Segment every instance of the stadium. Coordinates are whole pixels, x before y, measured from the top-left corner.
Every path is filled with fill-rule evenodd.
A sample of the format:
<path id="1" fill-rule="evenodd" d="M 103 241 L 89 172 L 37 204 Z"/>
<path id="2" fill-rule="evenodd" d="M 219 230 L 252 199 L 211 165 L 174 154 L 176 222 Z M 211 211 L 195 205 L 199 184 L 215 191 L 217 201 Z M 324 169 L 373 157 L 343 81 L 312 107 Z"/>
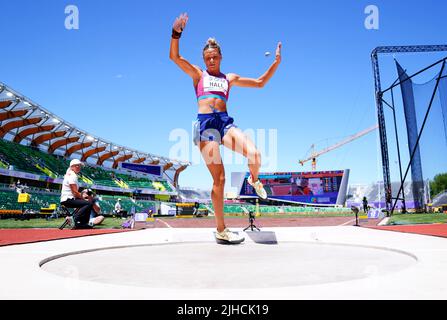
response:
<path id="1" fill-rule="evenodd" d="M 84 115 L 92 105 L 70 115 L 73 122 L 58 113 L 70 108 L 70 86 L 53 101 L 45 83 L 2 74 L 0 84 L 0 271 L 9 275 L 0 288 L 1 299 L 124 300 L 320 300 L 445 299 L 447 290 L 446 262 L 447 216 L 446 166 L 447 136 L 447 45 L 440 44 L 379 46 L 384 42 L 376 39 L 357 53 L 357 62 L 368 67 L 369 77 L 349 74 L 350 83 L 366 77 L 368 98 L 361 97 L 375 118 L 358 117 L 354 89 L 336 90 L 337 77 L 349 78 L 340 72 L 327 82 L 330 105 L 351 105 L 350 109 L 330 110 L 317 105 L 320 97 L 297 98 L 294 103 L 307 106 L 287 114 L 280 110 L 267 114 L 260 104 L 283 105 L 277 99 L 290 89 L 297 73 L 290 64 L 282 82 L 273 83 L 271 92 L 258 82 L 236 77 L 239 86 L 263 88 L 255 99 L 260 111 L 252 117 L 266 127 L 272 124 L 281 134 L 274 149 L 281 163 L 273 168 L 262 167 L 253 182 L 253 163 L 249 163 L 250 151 L 240 152 L 247 160 L 242 165 L 225 167 L 228 171 L 214 175 L 213 164 L 194 163 L 192 155 L 180 158 L 157 151 L 174 141 L 161 134 L 180 126 L 189 127 L 182 110 L 166 109 L 189 94 L 178 89 L 181 77 L 172 78 L 170 67 L 182 60 L 151 52 L 162 62 L 145 60 L 135 68 L 152 70 L 159 78 L 143 73 L 149 84 L 134 87 L 136 77 L 114 91 L 103 80 L 85 78 L 87 90 L 76 90 L 81 100 L 95 99 L 91 105 L 105 98 L 104 106 L 115 100 L 116 119 L 111 117 L 112 108 L 99 111 L 92 118 L 101 116 L 98 132 L 84 129 Z M 76 224 L 83 207 L 68 207 L 69 200 L 89 202 L 89 223 Z M 117 72 L 104 60 L 82 60 L 78 67 L 100 65 L 110 73 Z M 136 63 L 124 44 L 117 52 L 119 62 Z M 74 172 L 78 189 L 69 191 L 74 198 L 62 199 L 70 177 Z M 243 110 L 234 110 L 242 128 L 252 115 Z M 212 86 L 203 74 L 195 93 L 200 108 L 199 86 Z M 101 38 L 79 32 L 70 41 Z M 148 111 L 131 110 L 136 101 L 145 101 Z M 234 92 L 242 97 L 235 104 L 247 105 L 254 97 Z M 178 40 L 184 30 L 173 27 L 171 41 Z M 216 122 L 226 111 L 215 111 L 206 115 Z M 117 133 L 113 122 L 122 117 L 124 130 Z M 328 68 L 316 65 L 309 70 L 312 74 L 326 72 Z M 323 146 L 314 141 L 329 136 L 335 141 Z M 214 136 L 203 142 L 199 121 L 199 143 L 217 142 Z M 236 240 L 218 238 L 229 229 Z M 122 6 L 126 22 L 134 11 Z M 229 79 L 207 76 L 220 85 Z M 312 146 L 303 157 L 298 156 L 304 145 Z M 205 152 L 188 141 L 188 145 L 205 157 Z M 257 59 L 244 57 L 256 67 L 262 65 Z M 273 66 L 281 61 L 280 43 Z M 322 96 L 318 77 L 318 85 L 308 85 Z M 56 100 L 67 104 L 53 111 Z M 203 171 L 213 181 L 205 186 Z M 122 80 L 126 75 L 116 74 L 111 81 Z M 145 138 L 147 148 L 135 148 Z M 226 123 L 224 134 L 235 131 Z M 353 101 L 334 101 L 345 95 Z M 364 119 L 375 124 L 364 129 Z M 218 230 L 224 216 L 225 231 Z M 214 100 L 227 101 L 213 92 Z M 19 65 L 29 66 L 28 61 L 15 61 Z M 113 13 L 121 17 L 121 12 L 114 7 Z M 271 52 L 266 52 L 261 58 L 268 59 Z M 50 78 L 57 73 L 49 67 Z M 101 71 L 91 71 L 101 79 Z M 273 75 L 272 66 L 265 74 Z M 216 190 L 225 195 L 220 200 Z M 104 219 L 95 223 L 98 214 Z M 141 138 L 137 132 L 149 133 Z M 184 51 L 192 55 L 190 46 Z M 152 36 L 159 36 L 154 27 Z"/>
<path id="2" fill-rule="evenodd" d="M 161 211 L 161 204 L 174 208 L 178 202 L 198 202 L 204 211 L 213 213 L 210 192 L 195 189 L 188 186 L 182 189 L 178 184 L 179 176 L 191 164 L 118 145 L 96 136 L 62 119 L 1 82 L 0 87 L 1 128 L 2 136 L 0 153 L 1 203 L 0 212 L 3 217 L 14 214 L 34 216 L 47 215 L 60 215 L 59 199 L 62 181 L 71 159 L 79 159 L 86 164 L 80 176 L 82 188 L 91 188 L 100 198 L 104 215 L 112 215 L 116 201 L 120 198 L 125 211 L 152 213 L 156 215 L 169 215 L 168 210 Z M 268 201 L 260 201 L 260 212 L 283 213 L 297 213 L 306 211 L 310 206 L 328 211 L 350 212 L 352 205 L 361 206 L 361 199 L 365 196 L 369 199 L 374 208 L 385 208 L 383 185 L 374 184 L 365 189 L 360 186 L 351 186 L 348 193 L 349 177 L 349 169 L 344 170 L 277 173 L 261 173 L 260 178 L 266 189 L 268 196 Z M 239 205 L 229 201 L 225 207 L 225 213 L 245 213 L 254 209 L 256 195 L 253 188 L 247 183 L 248 173 L 232 172 L 232 185 L 237 185 Z M 407 202 L 407 208 L 415 208 L 411 182 L 407 182 L 404 192 Z M 18 193 L 26 193 L 30 195 L 29 203 L 23 204 L 18 202 Z M 393 193 L 397 193 L 400 185 L 396 181 L 393 185 Z M 310 186 L 310 194 L 304 192 L 301 184 Z M 353 196 L 348 202 L 347 195 Z"/>
<path id="3" fill-rule="evenodd" d="M 114 204 L 120 198 L 125 211 L 163 214 L 159 205 L 164 204 L 174 208 L 177 202 L 200 202 L 202 209 L 213 211 L 210 194 L 190 187 L 183 189 L 177 185 L 181 172 L 187 169 L 189 163 L 179 161 L 118 145 L 89 133 L 62 119 L 6 85 L 0 84 L 0 107 L 2 111 L 2 136 L 0 154 L 0 168 L 2 188 L 2 215 L 8 214 L 47 215 L 60 214 L 59 201 L 62 181 L 71 159 L 79 159 L 86 164 L 80 176 L 82 188 L 90 188 L 101 198 L 102 212 L 107 215 L 113 215 Z M 345 207 L 349 170 L 344 171 L 295 173 L 264 173 L 260 178 L 268 190 L 269 200 L 261 208 L 261 212 L 303 212 L 307 206 L 318 205 L 332 207 L 334 211 L 342 211 L 334 206 Z M 253 209 L 253 203 L 245 200 L 257 198 L 253 189 L 245 182 L 249 175 L 234 173 L 235 182 L 239 185 L 239 205 L 227 205 L 225 209 L 226 213 L 242 213 Z M 315 197 L 298 197 L 300 180 L 310 180 Z M 17 201 L 17 193 L 26 193 L 30 195 L 30 201 L 23 205 Z M 276 202 L 277 206 L 269 205 Z M 53 211 L 48 209 L 54 207 Z"/>

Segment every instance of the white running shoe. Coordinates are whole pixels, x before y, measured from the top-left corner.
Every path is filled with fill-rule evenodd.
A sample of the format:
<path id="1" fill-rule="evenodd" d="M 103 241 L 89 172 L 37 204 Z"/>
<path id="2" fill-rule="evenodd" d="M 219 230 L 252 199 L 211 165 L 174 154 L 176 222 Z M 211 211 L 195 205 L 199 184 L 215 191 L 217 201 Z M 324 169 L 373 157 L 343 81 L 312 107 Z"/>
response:
<path id="1" fill-rule="evenodd" d="M 225 228 L 222 232 L 218 232 L 216 229 L 215 235 L 217 242 L 223 244 L 237 244 L 241 243 L 246 239 L 235 232 L 231 232 L 228 228 Z"/>
<path id="2" fill-rule="evenodd" d="M 263 185 L 259 179 L 255 182 L 253 184 L 251 174 L 247 180 L 247 181 L 255 190 L 257 195 L 262 199 L 264 200 L 267 199 L 267 193 L 264 188 Z"/>

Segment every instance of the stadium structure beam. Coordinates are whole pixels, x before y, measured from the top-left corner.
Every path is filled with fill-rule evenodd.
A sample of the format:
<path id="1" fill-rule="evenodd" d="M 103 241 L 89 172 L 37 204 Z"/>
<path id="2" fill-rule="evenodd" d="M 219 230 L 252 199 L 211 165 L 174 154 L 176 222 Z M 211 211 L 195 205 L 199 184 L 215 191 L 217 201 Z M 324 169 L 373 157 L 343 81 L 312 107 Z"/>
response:
<path id="1" fill-rule="evenodd" d="M 64 130 L 68 132 L 65 137 L 49 141 L 49 146 L 47 152 L 52 154 L 62 147 L 64 154 L 72 142 L 76 142 L 80 143 L 90 141 L 97 142 L 96 149 L 89 150 L 82 154 L 84 161 L 97 153 L 101 153 L 105 150 L 113 150 L 119 148 L 121 155 L 126 154 L 134 154 L 130 161 L 134 161 L 134 163 L 143 163 L 155 160 L 154 163 L 164 165 L 172 161 L 174 169 L 178 166 L 184 164 L 189 166 L 191 164 L 183 161 L 182 163 L 153 154 L 139 151 L 134 149 L 123 146 L 117 146 L 112 142 L 95 136 L 78 128 L 78 127 L 64 120 L 3 83 L 0 82 L 0 93 L 9 92 L 8 96 L 0 100 L 0 111 L 16 112 L 23 109 L 29 111 L 25 115 L 18 117 L 17 121 L 12 120 L 5 123 L 0 120 L 0 138 L 4 138 L 6 134 L 12 134 L 14 138 L 20 135 L 22 140 L 27 138 L 22 135 L 24 130 L 30 129 L 30 127 L 36 128 L 46 125 L 55 125 L 52 129 L 47 132 L 36 129 L 37 133 L 52 133 Z M 35 137 L 27 139 L 31 141 Z"/>
<path id="2" fill-rule="evenodd" d="M 63 137 L 67 132 L 68 131 L 58 131 L 54 132 L 43 134 L 37 137 L 33 140 L 32 139 L 31 145 L 36 146 L 37 146 L 43 143 L 44 142 L 51 140 L 51 139 Z"/>
<path id="3" fill-rule="evenodd" d="M 16 111 L 9 111 L 1 112 L 0 115 L 0 121 L 2 121 L 11 119 L 21 117 L 27 114 L 28 112 L 28 110 L 18 110 Z"/>
<path id="4" fill-rule="evenodd" d="M 10 131 L 14 129 L 29 125 L 36 124 L 42 121 L 42 117 L 39 117 L 35 118 L 31 118 L 20 120 L 12 121 L 5 124 L 0 127 L 0 138 L 2 138 Z"/>
<path id="5" fill-rule="evenodd" d="M 15 136 L 13 141 L 17 143 L 19 143 L 25 138 L 30 135 L 32 135 L 38 133 L 45 132 L 53 130 L 55 126 L 53 125 L 48 125 L 44 126 L 38 126 L 25 129 L 21 131 Z"/>
<path id="6" fill-rule="evenodd" d="M 137 164 L 139 164 L 145 161 L 146 161 L 147 158 L 145 157 L 141 157 L 137 159 L 132 162 L 132 163 Z"/>
<path id="7" fill-rule="evenodd" d="M 106 160 L 115 156 L 119 154 L 121 152 L 119 151 L 111 151 L 113 152 L 109 152 L 102 155 L 98 158 L 97 165 L 101 166 Z"/>
<path id="8" fill-rule="evenodd" d="M 48 149 L 48 153 L 52 154 L 57 149 L 63 146 L 65 146 L 71 143 L 77 142 L 80 138 L 81 137 L 76 136 L 75 137 L 71 137 L 58 140 L 51 144 Z"/>
<path id="9" fill-rule="evenodd" d="M 382 166 L 384 185 L 386 196 L 386 206 L 387 216 L 390 216 L 391 212 L 392 200 L 389 158 L 385 118 L 383 110 L 383 92 L 381 86 L 381 82 L 379 62 L 379 56 L 383 54 L 404 53 L 415 53 L 434 52 L 447 51 L 447 45 L 414 45 L 410 46 L 383 46 L 377 47 L 372 51 L 371 56 L 375 86 L 375 97 L 379 129 L 380 140 L 381 146 Z"/>
<path id="10" fill-rule="evenodd" d="M 178 181 L 180 173 L 186 169 L 188 167 L 185 165 L 183 165 L 177 169 L 174 175 L 174 179 L 173 183 L 174 187 L 178 189 L 179 188 Z"/>
<path id="11" fill-rule="evenodd" d="M 67 149 L 65 153 L 65 157 L 69 157 L 74 153 L 78 151 L 89 147 L 93 145 L 93 143 L 91 142 L 84 142 L 86 143 L 82 143 L 74 145 Z M 78 138 L 79 140 L 79 137 Z"/>
<path id="12" fill-rule="evenodd" d="M 112 166 L 112 168 L 116 169 L 117 168 L 119 163 L 122 162 L 123 162 L 132 158 L 133 156 L 133 154 L 126 154 L 128 155 L 124 155 L 120 157 L 116 158 Z"/>
<path id="13" fill-rule="evenodd" d="M 99 147 L 86 151 L 83 155 L 81 159 L 82 162 L 84 162 L 90 157 L 95 154 L 97 154 L 106 150 L 106 147 L 102 146 L 104 147 Z"/>
<path id="14" fill-rule="evenodd" d="M 9 106 L 14 102 L 9 100 L 7 101 L 0 101 L 0 109 L 4 109 L 9 107 Z"/>
<path id="15" fill-rule="evenodd" d="M 166 171 L 170 169 L 172 166 L 173 168 L 173 163 L 171 162 L 169 162 L 163 166 L 163 170 Z"/>

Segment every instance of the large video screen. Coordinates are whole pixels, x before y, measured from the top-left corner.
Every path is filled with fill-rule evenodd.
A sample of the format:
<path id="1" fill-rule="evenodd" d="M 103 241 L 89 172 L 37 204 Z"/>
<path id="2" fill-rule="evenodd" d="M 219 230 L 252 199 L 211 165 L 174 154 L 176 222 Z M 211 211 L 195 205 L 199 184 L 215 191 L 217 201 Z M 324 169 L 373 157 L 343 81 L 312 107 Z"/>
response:
<path id="1" fill-rule="evenodd" d="M 340 191 L 344 192 L 343 201 L 346 195 L 346 185 L 342 185 L 343 177 L 346 171 L 341 170 L 338 171 L 302 172 L 274 173 L 260 173 L 259 178 L 263 184 L 269 199 L 300 203 L 333 205 L 337 204 L 337 198 L 340 202 L 339 195 Z M 247 179 L 250 173 L 246 173 L 240 192 L 240 197 L 256 197 L 255 190 L 247 183 Z"/>

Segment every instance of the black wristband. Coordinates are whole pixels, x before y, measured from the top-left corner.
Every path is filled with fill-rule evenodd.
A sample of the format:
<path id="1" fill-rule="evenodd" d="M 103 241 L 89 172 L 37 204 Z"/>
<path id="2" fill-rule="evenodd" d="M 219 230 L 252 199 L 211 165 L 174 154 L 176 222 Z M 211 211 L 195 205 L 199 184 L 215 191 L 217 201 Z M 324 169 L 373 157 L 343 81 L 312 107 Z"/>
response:
<path id="1" fill-rule="evenodd" d="M 178 32 L 174 29 L 172 29 L 172 38 L 175 39 L 180 39 L 180 38 L 182 34 L 182 32 Z"/>

